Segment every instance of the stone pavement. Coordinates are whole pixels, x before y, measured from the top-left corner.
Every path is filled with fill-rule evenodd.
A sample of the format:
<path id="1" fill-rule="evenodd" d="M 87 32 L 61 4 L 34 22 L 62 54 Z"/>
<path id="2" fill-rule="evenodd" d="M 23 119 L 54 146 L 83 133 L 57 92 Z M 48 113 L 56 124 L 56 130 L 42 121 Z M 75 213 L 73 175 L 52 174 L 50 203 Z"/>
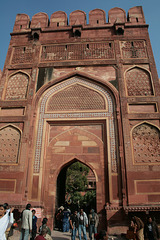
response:
<path id="1" fill-rule="evenodd" d="M 54 230 L 53 230 L 51 235 L 53 240 L 69 240 L 69 239 L 71 240 L 71 234 L 72 233 L 68 232 L 65 233 Z M 20 232 L 18 230 L 14 230 L 13 235 L 9 240 L 19 240 L 20 236 Z M 109 235 L 108 240 L 124 240 L 124 238 L 122 238 L 119 236 L 110 236 Z M 87 232 L 87 239 L 89 239 L 88 234 Z M 78 238 L 79 237 L 75 238 L 78 239 Z"/>
<path id="2" fill-rule="evenodd" d="M 70 239 L 71 240 L 71 233 L 65 233 L 53 230 L 51 235 L 54 240 L 66 240 Z M 20 236 L 20 232 L 18 230 L 14 230 L 13 235 L 9 240 L 19 240 Z"/>
<path id="3" fill-rule="evenodd" d="M 69 240 L 69 239 L 71 240 L 71 233 L 69 232 L 65 232 L 65 233 L 58 231 L 53 230 L 51 235 L 53 239 L 54 240 Z M 19 240 L 20 236 L 20 232 L 18 230 L 14 230 L 13 235 L 9 240 Z M 79 237 L 75 238 L 78 239 L 78 238 Z M 89 240 L 89 237 L 88 238 Z"/>

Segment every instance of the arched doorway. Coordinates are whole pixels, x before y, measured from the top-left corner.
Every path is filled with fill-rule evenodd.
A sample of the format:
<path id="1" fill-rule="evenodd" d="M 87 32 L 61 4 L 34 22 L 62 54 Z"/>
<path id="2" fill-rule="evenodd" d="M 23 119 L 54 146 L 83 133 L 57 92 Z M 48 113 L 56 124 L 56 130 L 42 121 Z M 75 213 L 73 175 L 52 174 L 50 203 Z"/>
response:
<path id="1" fill-rule="evenodd" d="M 75 210 L 79 210 L 80 207 L 84 209 L 88 214 L 91 208 L 93 208 L 96 212 L 97 207 L 96 206 L 96 178 L 94 172 L 87 166 L 76 159 L 73 159 L 68 165 L 64 166 L 60 172 L 57 178 L 57 184 L 56 199 L 55 203 L 56 205 L 56 209 L 60 208 L 62 206 L 67 205 L 68 209 L 69 207 L 72 213 Z"/>

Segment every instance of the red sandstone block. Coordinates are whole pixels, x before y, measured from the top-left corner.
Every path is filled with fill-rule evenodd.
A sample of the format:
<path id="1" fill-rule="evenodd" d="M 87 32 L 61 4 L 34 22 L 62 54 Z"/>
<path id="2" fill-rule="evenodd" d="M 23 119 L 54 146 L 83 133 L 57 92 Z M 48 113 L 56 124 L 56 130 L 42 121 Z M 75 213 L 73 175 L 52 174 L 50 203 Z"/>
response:
<path id="1" fill-rule="evenodd" d="M 80 141 L 70 141 L 70 146 L 82 146 L 82 142 Z"/>
<path id="2" fill-rule="evenodd" d="M 153 203 L 160 202 L 160 194 L 156 195 L 149 195 L 148 198 L 148 202 L 150 203 L 155 202 Z"/>
<path id="3" fill-rule="evenodd" d="M 139 205 L 146 204 L 148 203 L 148 196 L 146 195 L 129 195 L 128 198 L 129 204 L 133 205 L 132 204 L 134 205 L 141 204 Z"/>
<path id="4" fill-rule="evenodd" d="M 82 150 L 82 148 L 80 147 L 74 146 L 70 146 L 72 147 L 66 147 L 66 148 L 65 152 L 68 153 L 77 153 L 81 154 Z"/>

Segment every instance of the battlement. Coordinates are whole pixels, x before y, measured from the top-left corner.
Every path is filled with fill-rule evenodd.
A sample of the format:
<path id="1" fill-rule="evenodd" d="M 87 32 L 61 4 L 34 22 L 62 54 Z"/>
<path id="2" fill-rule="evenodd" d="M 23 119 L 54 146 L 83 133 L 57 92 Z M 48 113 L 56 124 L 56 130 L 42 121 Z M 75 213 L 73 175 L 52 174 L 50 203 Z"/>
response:
<path id="1" fill-rule="evenodd" d="M 68 21 L 66 13 L 62 11 L 58 11 L 52 14 L 49 21 L 49 18 L 47 14 L 42 12 L 38 13 L 33 16 L 31 22 L 29 16 L 26 14 L 17 14 L 13 30 L 13 32 L 22 32 L 29 29 L 42 29 L 40 28 L 60 29 L 65 27 L 82 26 L 94 27 L 105 26 L 106 24 L 111 25 L 127 24 L 132 25 L 138 25 L 145 24 L 145 20 L 142 7 L 141 6 L 137 6 L 130 9 L 129 9 L 127 17 L 126 18 L 126 13 L 123 9 L 116 7 L 109 10 L 108 15 L 108 22 L 106 22 L 106 14 L 104 10 L 98 9 L 91 10 L 89 13 L 89 24 L 87 24 L 87 17 L 85 12 L 80 10 L 78 10 L 71 12 L 69 17 L 69 21 Z"/>

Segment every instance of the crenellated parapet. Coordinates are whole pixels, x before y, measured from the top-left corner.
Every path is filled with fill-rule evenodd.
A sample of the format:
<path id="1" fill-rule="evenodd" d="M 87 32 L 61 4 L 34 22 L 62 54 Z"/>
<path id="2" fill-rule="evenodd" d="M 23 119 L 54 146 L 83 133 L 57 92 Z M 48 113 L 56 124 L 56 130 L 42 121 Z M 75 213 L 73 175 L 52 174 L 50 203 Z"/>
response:
<path id="1" fill-rule="evenodd" d="M 75 10 L 77 11 L 73 11 L 70 15 L 70 19 L 69 24 L 71 26 L 80 25 L 85 26 L 86 24 L 86 14 L 85 12 L 80 10 Z"/>
<path id="2" fill-rule="evenodd" d="M 43 28 L 48 27 L 49 23 L 49 19 L 47 14 L 45 13 L 40 12 L 40 13 L 35 14 L 32 18 L 31 24 L 30 26 L 31 30 L 33 28 Z"/>
<path id="3" fill-rule="evenodd" d="M 120 8 L 116 7 L 111 9 L 110 9 L 108 13 L 108 22 L 113 24 L 118 23 L 125 23 L 126 21 L 126 14 L 124 10 Z"/>
<path id="4" fill-rule="evenodd" d="M 128 10 L 128 16 L 126 16 L 126 12 L 122 9 L 117 7 L 110 9 L 108 13 L 108 22 L 106 22 L 106 14 L 104 10 L 98 9 L 91 10 L 89 13 L 89 24 L 87 24 L 87 17 L 85 12 L 80 10 L 77 10 L 70 13 L 68 22 L 67 14 L 66 13 L 62 11 L 58 11 L 52 14 L 50 18 L 50 20 L 47 14 L 41 12 L 34 15 L 31 20 L 27 14 L 17 14 L 13 30 L 13 32 L 22 31 L 31 29 L 50 28 L 48 29 L 55 28 L 67 27 L 78 26 L 84 26 L 93 27 L 97 26 L 97 27 L 106 25 L 127 24 L 131 25 L 140 24 L 145 24 L 145 20 L 142 8 L 141 6 L 137 6 L 132 8 Z"/>
<path id="5" fill-rule="evenodd" d="M 50 21 L 50 25 L 48 26 L 53 27 L 63 27 L 67 26 L 68 22 L 67 18 L 67 14 L 65 12 L 61 11 L 58 11 L 54 13 L 51 15 Z"/>
<path id="6" fill-rule="evenodd" d="M 17 14 L 13 30 L 14 32 L 22 29 L 22 30 L 27 29 L 31 26 L 29 26 L 30 24 L 30 19 L 28 15 L 26 14 Z"/>
<path id="7" fill-rule="evenodd" d="M 137 7 L 130 8 L 128 12 L 128 21 L 132 23 L 145 23 L 145 19 L 142 7 L 141 6 L 137 6 Z"/>
<path id="8" fill-rule="evenodd" d="M 98 9 L 93 9 L 95 10 L 91 10 L 89 13 L 89 25 L 93 26 L 96 25 L 104 25 L 106 22 L 106 15 L 104 10 Z"/>

